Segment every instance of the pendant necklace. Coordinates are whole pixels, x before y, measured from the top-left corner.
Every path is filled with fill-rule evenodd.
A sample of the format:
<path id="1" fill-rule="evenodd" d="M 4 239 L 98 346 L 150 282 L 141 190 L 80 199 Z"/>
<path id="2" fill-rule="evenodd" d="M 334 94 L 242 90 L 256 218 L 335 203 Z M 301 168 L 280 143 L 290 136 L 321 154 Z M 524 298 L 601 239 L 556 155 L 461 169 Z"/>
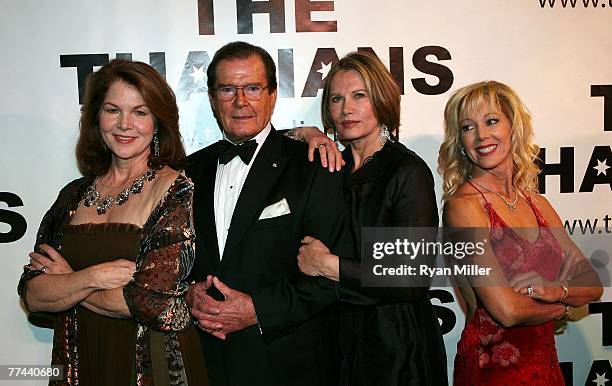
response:
<path id="1" fill-rule="evenodd" d="M 94 205 L 96 206 L 97 214 L 101 215 L 105 213 L 115 204 L 122 205 L 133 195 L 141 193 L 143 187 L 145 182 L 152 181 L 156 175 L 156 170 L 148 169 L 143 175 L 132 182 L 129 186 L 122 190 L 114 197 L 110 195 L 101 198 L 101 194 L 97 188 L 97 184 L 96 179 L 86 190 L 84 198 L 84 203 L 85 207 L 90 207 Z"/>
<path id="2" fill-rule="evenodd" d="M 488 191 L 495 194 L 503 201 L 510 211 L 515 212 L 516 210 L 516 205 L 518 197 L 518 193 L 514 187 L 512 188 L 515 192 L 515 197 L 513 201 L 514 202 L 509 202 L 498 192 L 476 181 L 472 175 L 470 175 L 472 174 L 468 175 L 471 180 L 480 187 Z"/>

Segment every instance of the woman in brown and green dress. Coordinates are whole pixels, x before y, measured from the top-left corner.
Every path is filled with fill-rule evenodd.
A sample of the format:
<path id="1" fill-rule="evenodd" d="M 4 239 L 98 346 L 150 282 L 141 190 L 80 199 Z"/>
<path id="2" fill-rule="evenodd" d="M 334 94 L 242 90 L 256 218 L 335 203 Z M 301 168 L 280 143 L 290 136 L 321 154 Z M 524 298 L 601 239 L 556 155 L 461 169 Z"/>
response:
<path id="1" fill-rule="evenodd" d="M 208 379 L 196 332 L 184 299 L 188 288 L 187 278 L 194 260 L 194 236 L 191 212 L 193 185 L 179 169 L 185 156 L 178 127 L 178 112 L 174 94 L 163 78 L 152 68 L 144 63 L 113 59 L 88 79 L 80 123 L 80 133 L 76 150 L 77 163 L 84 176 L 66 185 L 43 219 L 37 235 L 36 245 L 19 283 L 19 294 L 30 312 L 44 311 L 55 313 L 52 365 L 63 365 L 62 379 L 51 384 L 110 385 L 208 385 Z"/>

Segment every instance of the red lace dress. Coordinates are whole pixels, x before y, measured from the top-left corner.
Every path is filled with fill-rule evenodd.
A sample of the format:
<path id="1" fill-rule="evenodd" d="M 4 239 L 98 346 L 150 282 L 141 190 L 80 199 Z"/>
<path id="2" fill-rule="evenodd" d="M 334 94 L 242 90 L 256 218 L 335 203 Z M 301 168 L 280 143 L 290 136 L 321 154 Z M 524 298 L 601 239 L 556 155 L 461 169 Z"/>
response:
<path id="1" fill-rule="evenodd" d="M 559 365 L 555 344 L 553 321 L 538 325 L 504 328 L 493 320 L 477 297 L 477 309 L 463 332 L 458 344 L 454 367 L 454 386 L 495 385 L 565 385 Z M 520 236 L 504 222 L 485 197 L 485 204 L 491 225 L 490 236 L 492 248 L 507 278 L 533 270 L 548 280 L 554 280 L 559 272 L 562 260 L 562 251 L 541 213 L 532 201 L 527 199 L 537 219 L 539 230 L 539 236 L 533 243 Z"/>

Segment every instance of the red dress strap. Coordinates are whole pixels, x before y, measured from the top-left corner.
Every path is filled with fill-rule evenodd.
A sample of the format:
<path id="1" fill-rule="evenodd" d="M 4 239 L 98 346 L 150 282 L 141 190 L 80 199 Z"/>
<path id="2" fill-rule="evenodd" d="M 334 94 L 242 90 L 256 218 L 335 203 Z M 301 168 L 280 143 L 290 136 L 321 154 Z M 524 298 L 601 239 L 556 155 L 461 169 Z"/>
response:
<path id="1" fill-rule="evenodd" d="M 482 197 L 485 202 L 484 207 L 486 208 L 489 219 L 490 225 L 491 227 L 495 227 L 499 222 L 499 217 L 488 200 L 486 198 L 481 190 L 474 184 L 469 180 L 467 180 L 467 184 L 468 182 Z"/>
<path id="2" fill-rule="evenodd" d="M 535 214 L 538 223 L 540 227 L 549 227 L 549 225 L 547 221 L 539 209 L 532 200 L 531 195 L 527 195 L 523 194 L 526 198 Z"/>
<path id="3" fill-rule="evenodd" d="M 489 203 L 485 197 L 482 191 L 474 184 L 469 180 L 466 181 L 481 195 L 484 200 L 486 204 L 490 204 Z"/>

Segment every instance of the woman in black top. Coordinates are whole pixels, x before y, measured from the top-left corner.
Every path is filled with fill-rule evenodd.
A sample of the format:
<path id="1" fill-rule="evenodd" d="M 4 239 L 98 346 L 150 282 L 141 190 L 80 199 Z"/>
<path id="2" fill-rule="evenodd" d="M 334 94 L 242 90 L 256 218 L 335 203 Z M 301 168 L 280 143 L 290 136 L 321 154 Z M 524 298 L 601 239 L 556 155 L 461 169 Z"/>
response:
<path id="1" fill-rule="evenodd" d="M 356 240 L 360 239 L 362 227 L 438 227 L 438 215 L 432 174 L 425 162 L 417 155 L 395 140 L 399 126 L 400 104 L 400 92 L 388 71 L 374 55 L 355 52 L 347 55 L 332 67 L 326 79 L 322 101 L 323 125 L 336 129 L 340 139 L 349 144 L 343 154 L 346 163 L 346 198 L 351 210 L 351 224 Z M 363 287 L 361 281 L 360 242 L 357 242 L 355 257 L 341 257 L 334 255 L 319 240 L 306 236 L 298 257 L 300 268 L 307 275 L 324 277 L 340 282 L 339 344 L 342 358 L 341 385 L 395 386 L 402 385 L 447 385 L 446 356 L 438 322 L 427 294 L 428 287 L 405 286 L 401 288 Z"/>

